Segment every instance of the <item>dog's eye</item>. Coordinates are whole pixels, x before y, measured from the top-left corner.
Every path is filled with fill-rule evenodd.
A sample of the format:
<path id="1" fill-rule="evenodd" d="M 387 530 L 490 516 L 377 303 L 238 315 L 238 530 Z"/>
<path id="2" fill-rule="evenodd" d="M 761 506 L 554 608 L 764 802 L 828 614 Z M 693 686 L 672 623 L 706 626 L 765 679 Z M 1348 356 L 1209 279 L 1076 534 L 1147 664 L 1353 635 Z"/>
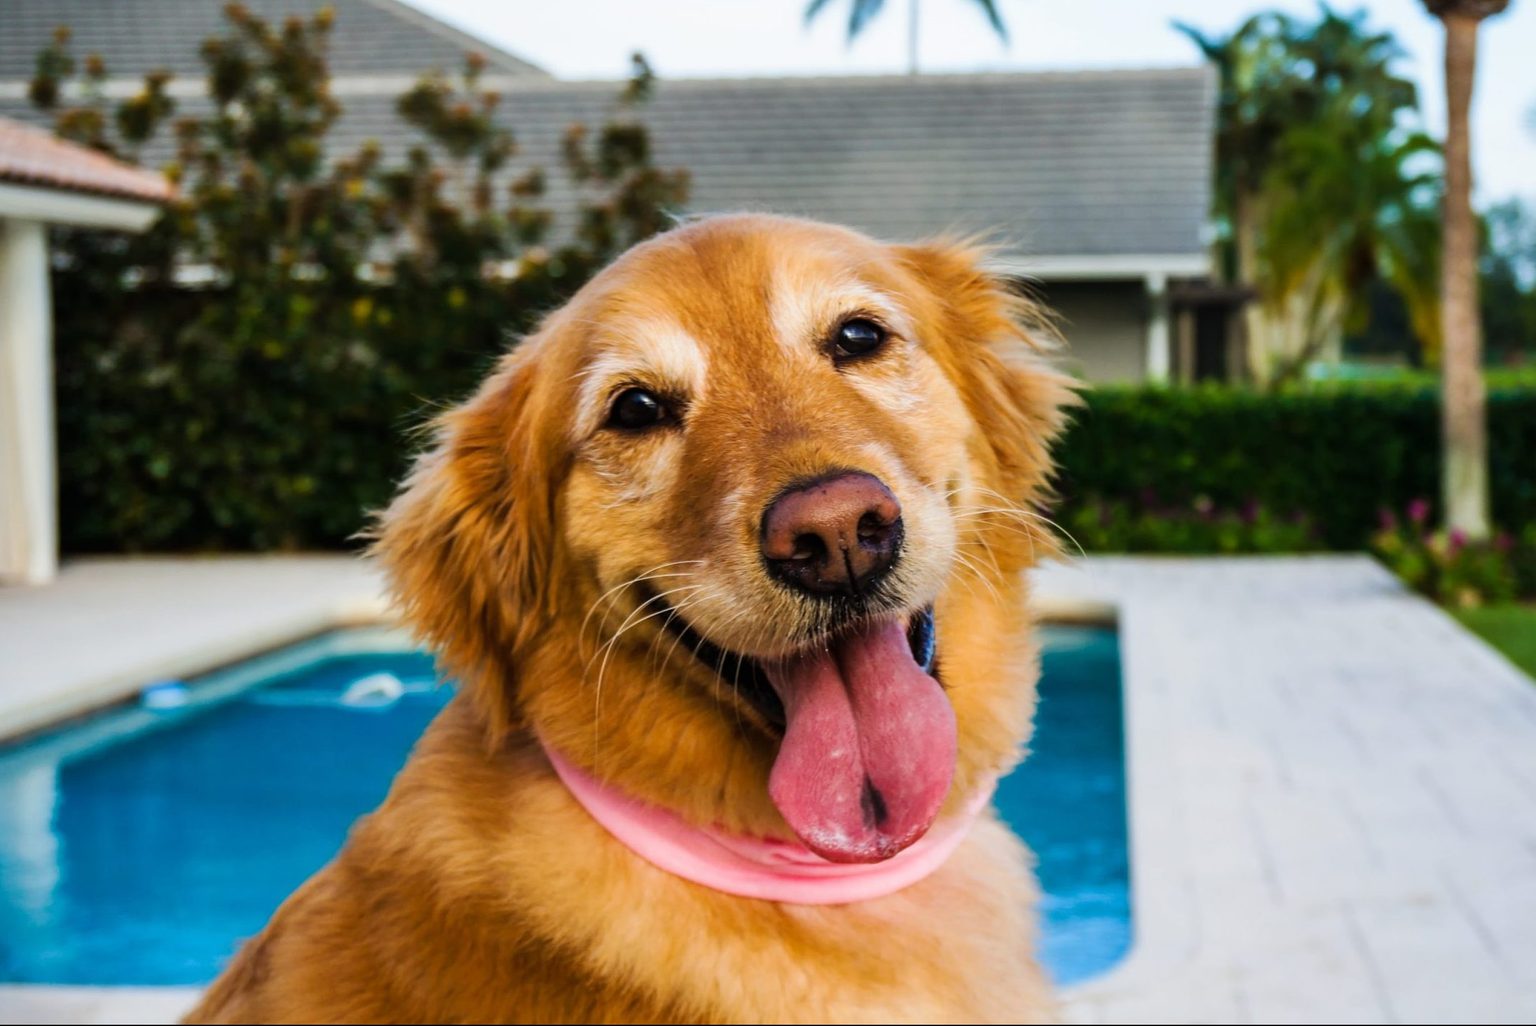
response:
<path id="1" fill-rule="evenodd" d="M 843 359 L 868 355 L 881 347 L 887 336 L 885 330 L 875 323 L 867 319 L 857 318 L 844 322 L 837 330 L 834 337 L 834 359 Z"/>
<path id="2" fill-rule="evenodd" d="M 630 430 L 641 430 L 661 424 L 669 418 L 669 410 L 664 401 L 654 393 L 642 388 L 635 387 L 624 390 L 613 401 L 607 426 Z"/>

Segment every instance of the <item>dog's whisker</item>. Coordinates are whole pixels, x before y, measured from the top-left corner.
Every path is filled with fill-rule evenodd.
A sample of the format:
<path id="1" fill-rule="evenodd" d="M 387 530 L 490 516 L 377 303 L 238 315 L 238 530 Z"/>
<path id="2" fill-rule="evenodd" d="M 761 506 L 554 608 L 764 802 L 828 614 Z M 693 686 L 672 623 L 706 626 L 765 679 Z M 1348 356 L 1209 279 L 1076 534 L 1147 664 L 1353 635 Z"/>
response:
<path id="1" fill-rule="evenodd" d="M 600 740 L 599 727 L 601 715 L 601 700 L 602 686 L 611 654 L 616 643 L 627 631 L 650 619 L 668 613 L 666 607 L 647 614 L 635 621 L 635 617 L 653 603 L 659 601 L 664 601 L 666 596 L 675 593 L 680 589 L 651 596 L 642 602 L 629 614 L 616 632 L 599 651 L 602 659 L 594 691 L 594 752 L 598 749 Z M 583 671 L 584 678 L 590 669 L 591 659 Z M 686 586 L 690 590 L 703 585 Z"/>
<path id="2" fill-rule="evenodd" d="M 1002 506 L 988 507 L 981 506 L 971 507 L 963 507 L 954 514 L 958 517 L 966 515 L 975 516 L 986 514 L 995 514 L 1012 517 L 1043 526 L 1057 533 L 1069 541 L 1082 557 L 1087 557 L 1084 549 L 1075 537 L 1057 521 L 1037 511 L 1016 505 L 1006 496 L 993 489 L 978 485 L 976 490 L 982 494 L 990 495 L 1006 504 Z"/>
<path id="3" fill-rule="evenodd" d="M 649 649 L 649 665 L 653 671 L 668 666 L 682 636 L 680 632 L 663 629 L 656 632 Z M 704 589 L 702 585 L 676 604 L 670 604 L 670 615 L 663 621 L 662 628 L 669 627 L 674 619 L 679 618 L 684 611 L 698 602 L 700 598 L 697 592 Z M 658 664 L 656 657 L 660 642 L 670 634 L 672 638 L 672 643 Z"/>
<path id="4" fill-rule="evenodd" d="M 1034 561 L 1037 555 L 1036 544 L 1042 540 L 1040 534 L 1033 526 L 1028 524 L 1022 525 L 1005 521 L 1000 523 L 986 517 L 986 524 L 989 529 L 999 529 L 1022 538 L 1029 544 L 1030 560 Z M 998 564 L 990 543 L 983 531 L 975 523 L 964 523 L 963 527 L 967 532 L 967 537 L 986 553 L 1001 577 L 1003 572 Z M 981 520 L 982 516 L 977 514 L 971 517 L 956 517 L 961 520 Z"/>
<path id="5" fill-rule="evenodd" d="M 1002 596 L 984 572 L 962 553 L 956 552 L 955 557 L 980 583 L 986 587 L 994 599 L 1000 603 L 1004 601 Z"/>
<path id="6" fill-rule="evenodd" d="M 578 638 L 584 637 L 587 625 L 597 608 L 612 596 L 638 583 L 663 577 L 689 576 L 688 570 L 669 574 L 662 574 L 658 572 L 672 567 L 688 565 L 702 565 L 705 560 L 676 560 L 655 566 L 610 588 L 601 595 L 589 606 L 578 633 Z"/>
<path id="7" fill-rule="evenodd" d="M 637 616 L 654 603 L 663 602 L 670 596 L 684 592 L 691 592 L 703 587 L 703 585 L 686 585 L 649 595 L 629 613 L 616 631 L 588 661 L 584 669 L 590 669 L 591 662 L 602 656 L 606 659 L 607 655 L 622 636 L 633 628 L 657 615 L 663 615 L 671 611 L 666 605 L 659 609 L 636 620 Z"/>
<path id="8" fill-rule="evenodd" d="M 1063 526 L 1058 521 L 1037 512 L 1023 509 L 998 509 L 985 511 L 1019 518 L 1029 524 L 1038 524 L 1055 532 L 1071 543 L 1080 557 L 1086 558 L 1086 552 L 1076 538 Z"/>

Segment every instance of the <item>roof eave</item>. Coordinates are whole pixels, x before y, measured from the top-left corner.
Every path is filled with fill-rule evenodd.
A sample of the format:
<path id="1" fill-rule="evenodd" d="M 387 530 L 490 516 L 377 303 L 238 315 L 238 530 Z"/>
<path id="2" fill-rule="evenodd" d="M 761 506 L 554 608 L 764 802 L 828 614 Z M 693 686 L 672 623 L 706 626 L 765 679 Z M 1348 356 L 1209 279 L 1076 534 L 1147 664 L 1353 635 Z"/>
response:
<path id="1" fill-rule="evenodd" d="M 163 204 L 155 201 L 104 195 L 0 180 L 0 218 L 10 218 L 81 227 L 103 228 L 135 232 L 145 231 L 161 212 Z"/>
<path id="2" fill-rule="evenodd" d="M 1199 277 L 1211 274 L 1209 253 L 1134 254 L 1000 254 L 987 262 L 988 269 L 999 274 L 1039 280 L 1138 280 L 1161 275 L 1167 277 Z"/>

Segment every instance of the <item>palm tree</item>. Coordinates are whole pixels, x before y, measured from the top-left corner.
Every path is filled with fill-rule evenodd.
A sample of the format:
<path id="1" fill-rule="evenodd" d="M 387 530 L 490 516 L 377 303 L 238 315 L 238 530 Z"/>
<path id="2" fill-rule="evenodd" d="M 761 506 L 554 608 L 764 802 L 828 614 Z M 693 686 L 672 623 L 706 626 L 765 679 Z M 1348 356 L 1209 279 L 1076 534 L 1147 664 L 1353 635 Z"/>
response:
<path id="1" fill-rule="evenodd" d="M 1216 220 L 1221 233 L 1221 266 L 1228 279 L 1256 288 L 1261 299 L 1244 309 L 1249 372 L 1260 387 L 1275 386 L 1296 373 L 1358 313 L 1354 292 L 1375 276 L 1387 277 L 1399 292 L 1409 270 L 1423 264 L 1423 254 L 1407 248 L 1430 243 L 1413 208 L 1424 190 L 1410 159 L 1426 148 L 1404 125 L 1413 119 L 1418 100 L 1413 84 L 1393 71 L 1402 51 L 1390 33 L 1371 31 L 1364 11 L 1342 16 L 1324 4 L 1314 24 L 1275 11 L 1253 15 L 1224 37 L 1175 22 L 1219 72 L 1219 91 L 1216 139 Z M 1414 310 L 1423 308 L 1416 297 L 1406 297 Z M 1434 335 L 1419 332 L 1428 344 Z"/>
<path id="2" fill-rule="evenodd" d="M 1423 133 L 1380 133 L 1371 129 L 1357 130 L 1345 109 L 1287 134 L 1268 186 L 1270 213 L 1260 247 L 1266 272 L 1264 304 L 1281 330 L 1274 339 L 1272 377 L 1277 384 L 1297 377 L 1324 351 L 1336 352 L 1345 332 L 1363 331 L 1370 320 L 1370 284 L 1384 280 L 1402 299 L 1413 331 L 1431 352 L 1438 350 L 1440 308 L 1436 282 L 1440 229 L 1434 203 L 1440 181 L 1434 159 L 1440 148 Z"/>
<path id="3" fill-rule="evenodd" d="M 1509 0 L 1423 0 L 1428 11 L 1442 22 L 1445 30 L 1445 78 L 1447 101 L 1447 128 L 1445 146 L 1446 179 L 1443 211 L 1442 310 L 1444 348 L 1443 371 L 1443 439 L 1442 494 L 1446 526 L 1475 539 L 1486 538 L 1490 532 L 1485 386 L 1481 366 L 1481 326 L 1477 295 L 1478 226 L 1472 210 L 1469 116 L 1475 71 L 1478 25 L 1485 18 L 1503 12 Z"/>
<path id="4" fill-rule="evenodd" d="M 850 0 L 850 11 L 847 29 L 847 39 L 850 44 L 885 8 L 885 0 Z M 908 39 L 908 73 L 916 75 L 919 67 L 917 55 L 919 0 L 909 0 Z M 1008 40 L 1008 34 L 995 0 L 971 0 L 982 10 L 994 32 L 1005 44 Z M 804 12 L 804 20 L 808 24 L 829 6 L 830 0 L 810 0 Z"/>

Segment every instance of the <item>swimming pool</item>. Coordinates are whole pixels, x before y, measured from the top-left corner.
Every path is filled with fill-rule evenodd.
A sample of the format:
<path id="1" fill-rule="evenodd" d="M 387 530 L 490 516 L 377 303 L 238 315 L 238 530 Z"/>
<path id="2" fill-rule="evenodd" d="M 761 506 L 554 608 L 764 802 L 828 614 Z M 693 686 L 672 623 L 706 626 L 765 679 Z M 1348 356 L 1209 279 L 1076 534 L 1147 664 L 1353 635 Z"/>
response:
<path id="1" fill-rule="evenodd" d="M 430 658 L 401 647 L 389 631 L 342 631 L 213 675 L 191 688 L 154 688 L 144 704 L 107 713 L 0 753 L 0 982 L 150 986 L 206 983 L 216 975 L 239 940 L 258 931 L 281 900 L 335 853 L 353 819 L 378 804 L 416 737 L 449 697 L 435 685 Z M 1124 956 L 1131 934 L 1118 650 L 1112 629 L 1052 626 L 1045 631 L 1044 674 L 1036 740 L 1028 762 L 999 786 L 998 809 L 1034 848 L 1045 896 L 1042 958 L 1058 982 L 1074 982 L 1103 972 Z"/>

